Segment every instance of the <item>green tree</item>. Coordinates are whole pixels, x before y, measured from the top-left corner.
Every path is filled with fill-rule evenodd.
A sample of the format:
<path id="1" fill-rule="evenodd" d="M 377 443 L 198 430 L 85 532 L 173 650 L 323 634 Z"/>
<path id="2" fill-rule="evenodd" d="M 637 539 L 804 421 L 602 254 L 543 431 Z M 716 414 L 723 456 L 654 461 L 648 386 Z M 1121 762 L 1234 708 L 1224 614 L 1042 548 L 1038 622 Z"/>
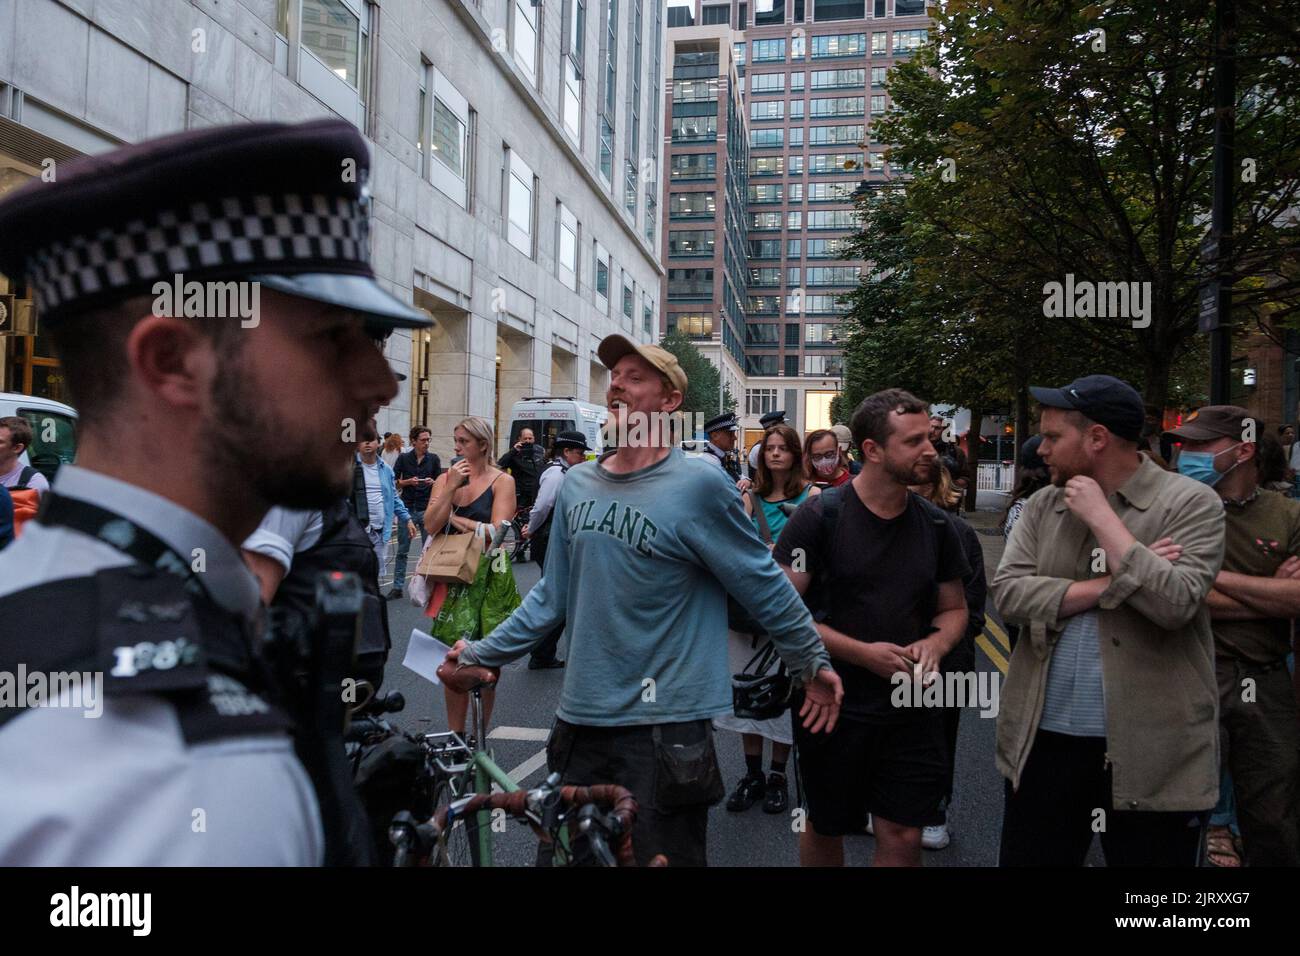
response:
<path id="1" fill-rule="evenodd" d="M 720 377 L 718 369 L 705 357 L 688 337 L 675 329 L 663 337 L 659 344 L 676 357 L 688 379 L 688 390 L 680 409 L 683 413 L 702 416 L 705 421 L 725 411 L 734 411 L 736 403 L 728 388 L 722 388 L 720 406 Z"/>
<path id="2" fill-rule="evenodd" d="M 896 211 L 889 196 L 863 200 L 867 226 L 852 252 L 877 264 L 854 297 L 844 401 L 888 373 L 895 385 L 909 379 L 930 395 L 965 404 L 1011 401 L 1024 406 L 1027 382 L 1061 380 L 1083 371 L 1108 371 L 1134 380 L 1153 413 L 1203 387 L 1204 337 L 1197 334 L 1199 286 L 1211 272 L 1200 251 L 1208 232 L 1213 144 L 1211 6 L 1197 0 L 1076 6 L 1063 0 L 950 0 L 937 14 L 937 41 L 889 73 L 894 110 L 873 125 L 880 141 L 892 143 L 889 162 L 916 171 Z M 1300 78 L 1275 33 L 1246 11 L 1241 18 L 1238 45 L 1237 156 L 1252 161 L 1236 188 L 1233 270 L 1237 283 L 1233 317 L 1240 323 L 1295 315 L 1300 293 L 1294 262 L 1300 226 L 1285 214 L 1300 201 Z M 1150 291 L 1144 316 L 1044 315 L 1045 288 L 1071 274 L 1079 281 L 1140 283 Z"/>

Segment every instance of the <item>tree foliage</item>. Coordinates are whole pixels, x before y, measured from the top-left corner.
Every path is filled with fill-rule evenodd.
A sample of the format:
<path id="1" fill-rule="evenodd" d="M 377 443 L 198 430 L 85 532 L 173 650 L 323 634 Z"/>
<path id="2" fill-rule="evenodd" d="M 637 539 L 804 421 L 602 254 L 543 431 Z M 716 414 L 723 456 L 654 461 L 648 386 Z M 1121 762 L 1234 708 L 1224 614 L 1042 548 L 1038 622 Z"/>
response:
<path id="1" fill-rule="evenodd" d="M 659 345 L 675 355 L 688 379 L 688 390 L 680 409 L 684 413 L 702 415 L 705 421 L 725 411 L 735 410 L 736 402 L 728 388 L 722 388 L 721 407 L 719 401 L 720 376 L 717 367 L 705 357 L 688 337 L 675 329 L 663 337 Z"/>

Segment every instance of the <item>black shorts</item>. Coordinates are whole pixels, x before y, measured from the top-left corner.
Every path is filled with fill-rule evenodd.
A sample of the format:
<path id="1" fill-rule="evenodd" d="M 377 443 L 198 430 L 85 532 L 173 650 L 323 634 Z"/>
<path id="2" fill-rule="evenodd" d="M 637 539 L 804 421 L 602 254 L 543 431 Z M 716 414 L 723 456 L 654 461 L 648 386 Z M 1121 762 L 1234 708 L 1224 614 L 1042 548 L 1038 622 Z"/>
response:
<path id="1" fill-rule="evenodd" d="M 841 717 L 833 733 L 810 734 L 795 715 L 793 722 L 799 778 L 812 829 L 822 837 L 863 834 L 869 814 L 912 828 L 943 823 L 942 803 L 947 787 L 947 749 L 942 710 L 918 714 L 916 719 L 890 724 L 870 724 Z"/>

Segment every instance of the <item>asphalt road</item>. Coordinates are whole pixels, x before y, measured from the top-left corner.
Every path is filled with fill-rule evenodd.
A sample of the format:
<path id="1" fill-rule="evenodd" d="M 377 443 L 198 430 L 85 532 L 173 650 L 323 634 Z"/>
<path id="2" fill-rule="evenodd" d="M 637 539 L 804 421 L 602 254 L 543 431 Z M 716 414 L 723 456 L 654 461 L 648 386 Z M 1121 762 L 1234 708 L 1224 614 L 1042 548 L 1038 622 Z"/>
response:
<path id="1" fill-rule="evenodd" d="M 978 710 L 969 709 L 963 714 L 958 744 L 954 800 L 949 816 L 952 841 L 947 849 L 925 853 L 926 866 L 995 866 L 1002 811 L 1002 780 L 993 763 L 995 719 L 980 717 Z M 544 749 L 564 675 L 564 670 L 529 671 L 524 658 L 507 667 L 502 674 L 489 738 L 496 761 L 523 785 L 538 784 L 545 774 Z M 743 814 L 729 813 L 721 803 L 710 811 L 708 856 L 711 866 L 793 866 L 798 864 L 797 838 L 791 814 L 766 815 L 758 804 Z M 392 718 L 396 724 L 414 732 L 432 732 L 447 728 L 442 690 L 402 666 L 412 628 L 428 631 L 429 619 L 406 599 L 387 603 L 393 644 L 384 690 L 401 689 L 407 701 L 406 709 Z M 509 833 L 497 838 L 497 865 L 524 865 L 532 863 L 537 843 L 525 826 L 512 823 Z M 993 675 L 1005 669 L 1005 636 L 994 619 L 978 642 L 977 667 Z M 716 740 L 728 792 L 745 772 L 739 735 L 719 730 Z M 869 863 L 875 840 L 867 834 L 846 841 L 847 862 L 852 866 Z M 980 534 L 990 575 L 1002 551 L 1001 534 Z M 521 595 L 536 583 L 539 573 L 536 563 L 517 564 L 515 572 Z M 971 519 L 976 526 L 990 531 L 997 516 L 977 512 Z"/>

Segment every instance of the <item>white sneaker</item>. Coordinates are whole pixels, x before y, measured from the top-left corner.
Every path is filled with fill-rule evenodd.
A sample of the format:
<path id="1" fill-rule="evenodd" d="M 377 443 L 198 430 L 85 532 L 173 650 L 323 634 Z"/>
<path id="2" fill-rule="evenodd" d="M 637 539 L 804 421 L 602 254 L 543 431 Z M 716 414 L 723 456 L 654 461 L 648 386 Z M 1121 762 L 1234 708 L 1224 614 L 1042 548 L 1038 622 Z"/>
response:
<path id="1" fill-rule="evenodd" d="M 922 845 L 924 849 L 933 850 L 939 850 L 948 846 L 950 842 L 950 835 L 948 827 L 945 823 L 939 825 L 923 827 L 922 836 Z"/>
<path id="2" fill-rule="evenodd" d="M 870 835 L 874 835 L 873 819 L 871 814 L 868 814 L 865 832 Z"/>

